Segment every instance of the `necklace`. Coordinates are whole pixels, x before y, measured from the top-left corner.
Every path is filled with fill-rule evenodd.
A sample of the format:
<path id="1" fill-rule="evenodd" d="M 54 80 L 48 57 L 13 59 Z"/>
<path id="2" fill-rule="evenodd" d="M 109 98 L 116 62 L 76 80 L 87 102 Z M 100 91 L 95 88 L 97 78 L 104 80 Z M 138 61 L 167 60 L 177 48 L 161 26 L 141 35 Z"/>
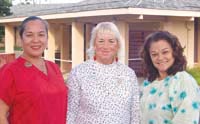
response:
<path id="1" fill-rule="evenodd" d="M 33 65 L 39 70 L 45 74 L 47 75 L 47 69 L 45 64 L 45 60 L 41 59 L 38 63 L 32 64 L 30 61 L 26 60 L 26 63 L 25 61 L 24 66 L 28 68 L 33 66 Z"/>
<path id="2" fill-rule="evenodd" d="M 43 59 L 42 62 L 38 65 L 36 65 L 37 68 L 45 74 L 47 75 L 47 69 L 45 63 L 45 61 Z"/>

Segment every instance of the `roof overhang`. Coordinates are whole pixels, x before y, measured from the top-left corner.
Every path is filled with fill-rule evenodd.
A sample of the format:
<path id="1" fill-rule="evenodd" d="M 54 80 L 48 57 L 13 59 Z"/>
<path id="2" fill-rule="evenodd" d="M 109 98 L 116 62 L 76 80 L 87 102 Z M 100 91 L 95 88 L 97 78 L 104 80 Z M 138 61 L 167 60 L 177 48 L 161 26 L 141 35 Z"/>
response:
<path id="1" fill-rule="evenodd" d="M 200 12 L 198 11 L 189 11 L 171 10 L 151 9 L 141 8 L 140 8 L 121 8 L 117 9 L 109 9 L 103 10 L 85 11 L 79 12 L 65 13 L 55 14 L 37 15 L 40 17 L 47 20 L 50 19 L 68 19 L 75 18 L 88 17 L 97 16 L 120 15 L 144 15 L 161 16 L 165 16 L 188 17 L 192 17 L 192 18 L 196 17 L 200 17 Z M 1 18 L 0 23 L 6 23 L 19 22 L 23 21 L 26 17 L 27 16 L 22 16 L 20 17 L 13 17 Z"/>

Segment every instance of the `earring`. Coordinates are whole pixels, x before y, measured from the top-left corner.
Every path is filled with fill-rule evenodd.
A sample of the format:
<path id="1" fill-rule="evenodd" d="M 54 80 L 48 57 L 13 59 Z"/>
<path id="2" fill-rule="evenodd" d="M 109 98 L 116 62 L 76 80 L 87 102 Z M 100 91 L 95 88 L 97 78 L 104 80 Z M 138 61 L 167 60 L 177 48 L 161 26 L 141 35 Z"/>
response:
<path id="1" fill-rule="evenodd" d="M 93 58 L 95 62 L 96 60 L 96 56 L 94 54 Z"/>
<path id="2" fill-rule="evenodd" d="M 118 57 L 116 55 L 115 60 L 117 63 L 118 61 Z"/>

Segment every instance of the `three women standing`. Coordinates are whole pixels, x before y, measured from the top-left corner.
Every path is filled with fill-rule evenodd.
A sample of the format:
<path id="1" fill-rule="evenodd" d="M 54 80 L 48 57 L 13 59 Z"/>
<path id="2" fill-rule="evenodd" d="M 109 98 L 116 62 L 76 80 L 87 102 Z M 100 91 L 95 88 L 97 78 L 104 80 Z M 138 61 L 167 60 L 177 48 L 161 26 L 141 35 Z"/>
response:
<path id="1" fill-rule="evenodd" d="M 119 62 L 117 56 L 120 48 L 121 38 L 120 34 L 116 26 L 110 22 L 101 22 L 93 29 L 91 38 L 89 51 L 90 59 L 74 68 L 71 72 L 67 81 L 69 88 L 69 105 L 67 119 L 67 124 L 139 124 L 140 120 L 139 101 L 139 89 L 134 71 L 127 66 Z M 62 75 L 58 67 L 53 63 L 42 59 L 42 54 L 47 46 L 48 34 L 48 27 L 46 21 L 34 16 L 24 20 L 20 28 L 20 37 L 22 41 L 23 50 L 23 54 L 13 62 L 2 67 L 0 71 L 0 124 L 34 124 L 65 124 L 67 106 L 67 92 Z M 188 73 L 184 71 L 186 66 L 186 61 L 183 55 L 183 50 L 177 38 L 168 32 L 160 31 L 150 35 L 145 42 L 142 54 L 147 70 L 147 80 L 144 81 L 142 99 L 141 97 L 142 124 L 197 124 L 199 117 L 199 108 L 200 102 L 199 89 L 195 80 Z"/>

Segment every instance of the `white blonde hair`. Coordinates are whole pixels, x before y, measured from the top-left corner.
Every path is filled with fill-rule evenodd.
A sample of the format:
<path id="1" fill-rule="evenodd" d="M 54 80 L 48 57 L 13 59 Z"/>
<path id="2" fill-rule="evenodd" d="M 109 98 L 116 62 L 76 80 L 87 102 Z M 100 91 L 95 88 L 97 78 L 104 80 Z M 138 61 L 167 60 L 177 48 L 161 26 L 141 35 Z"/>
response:
<path id="1" fill-rule="evenodd" d="M 115 37 L 119 44 L 119 49 L 120 49 L 121 44 L 122 40 L 120 33 L 116 25 L 112 22 L 102 22 L 100 23 L 99 23 L 92 29 L 90 41 L 90 46 L 88 50 L 87 49 L 87 53 L 90 59 L 93 59 L 94 55 L 95 55 L 94 44 L 96 38 L 98 33 L 110 33 L 110 32 L 114 34 Z M 118 50 L 119 53 L 120 50 Z"/>

